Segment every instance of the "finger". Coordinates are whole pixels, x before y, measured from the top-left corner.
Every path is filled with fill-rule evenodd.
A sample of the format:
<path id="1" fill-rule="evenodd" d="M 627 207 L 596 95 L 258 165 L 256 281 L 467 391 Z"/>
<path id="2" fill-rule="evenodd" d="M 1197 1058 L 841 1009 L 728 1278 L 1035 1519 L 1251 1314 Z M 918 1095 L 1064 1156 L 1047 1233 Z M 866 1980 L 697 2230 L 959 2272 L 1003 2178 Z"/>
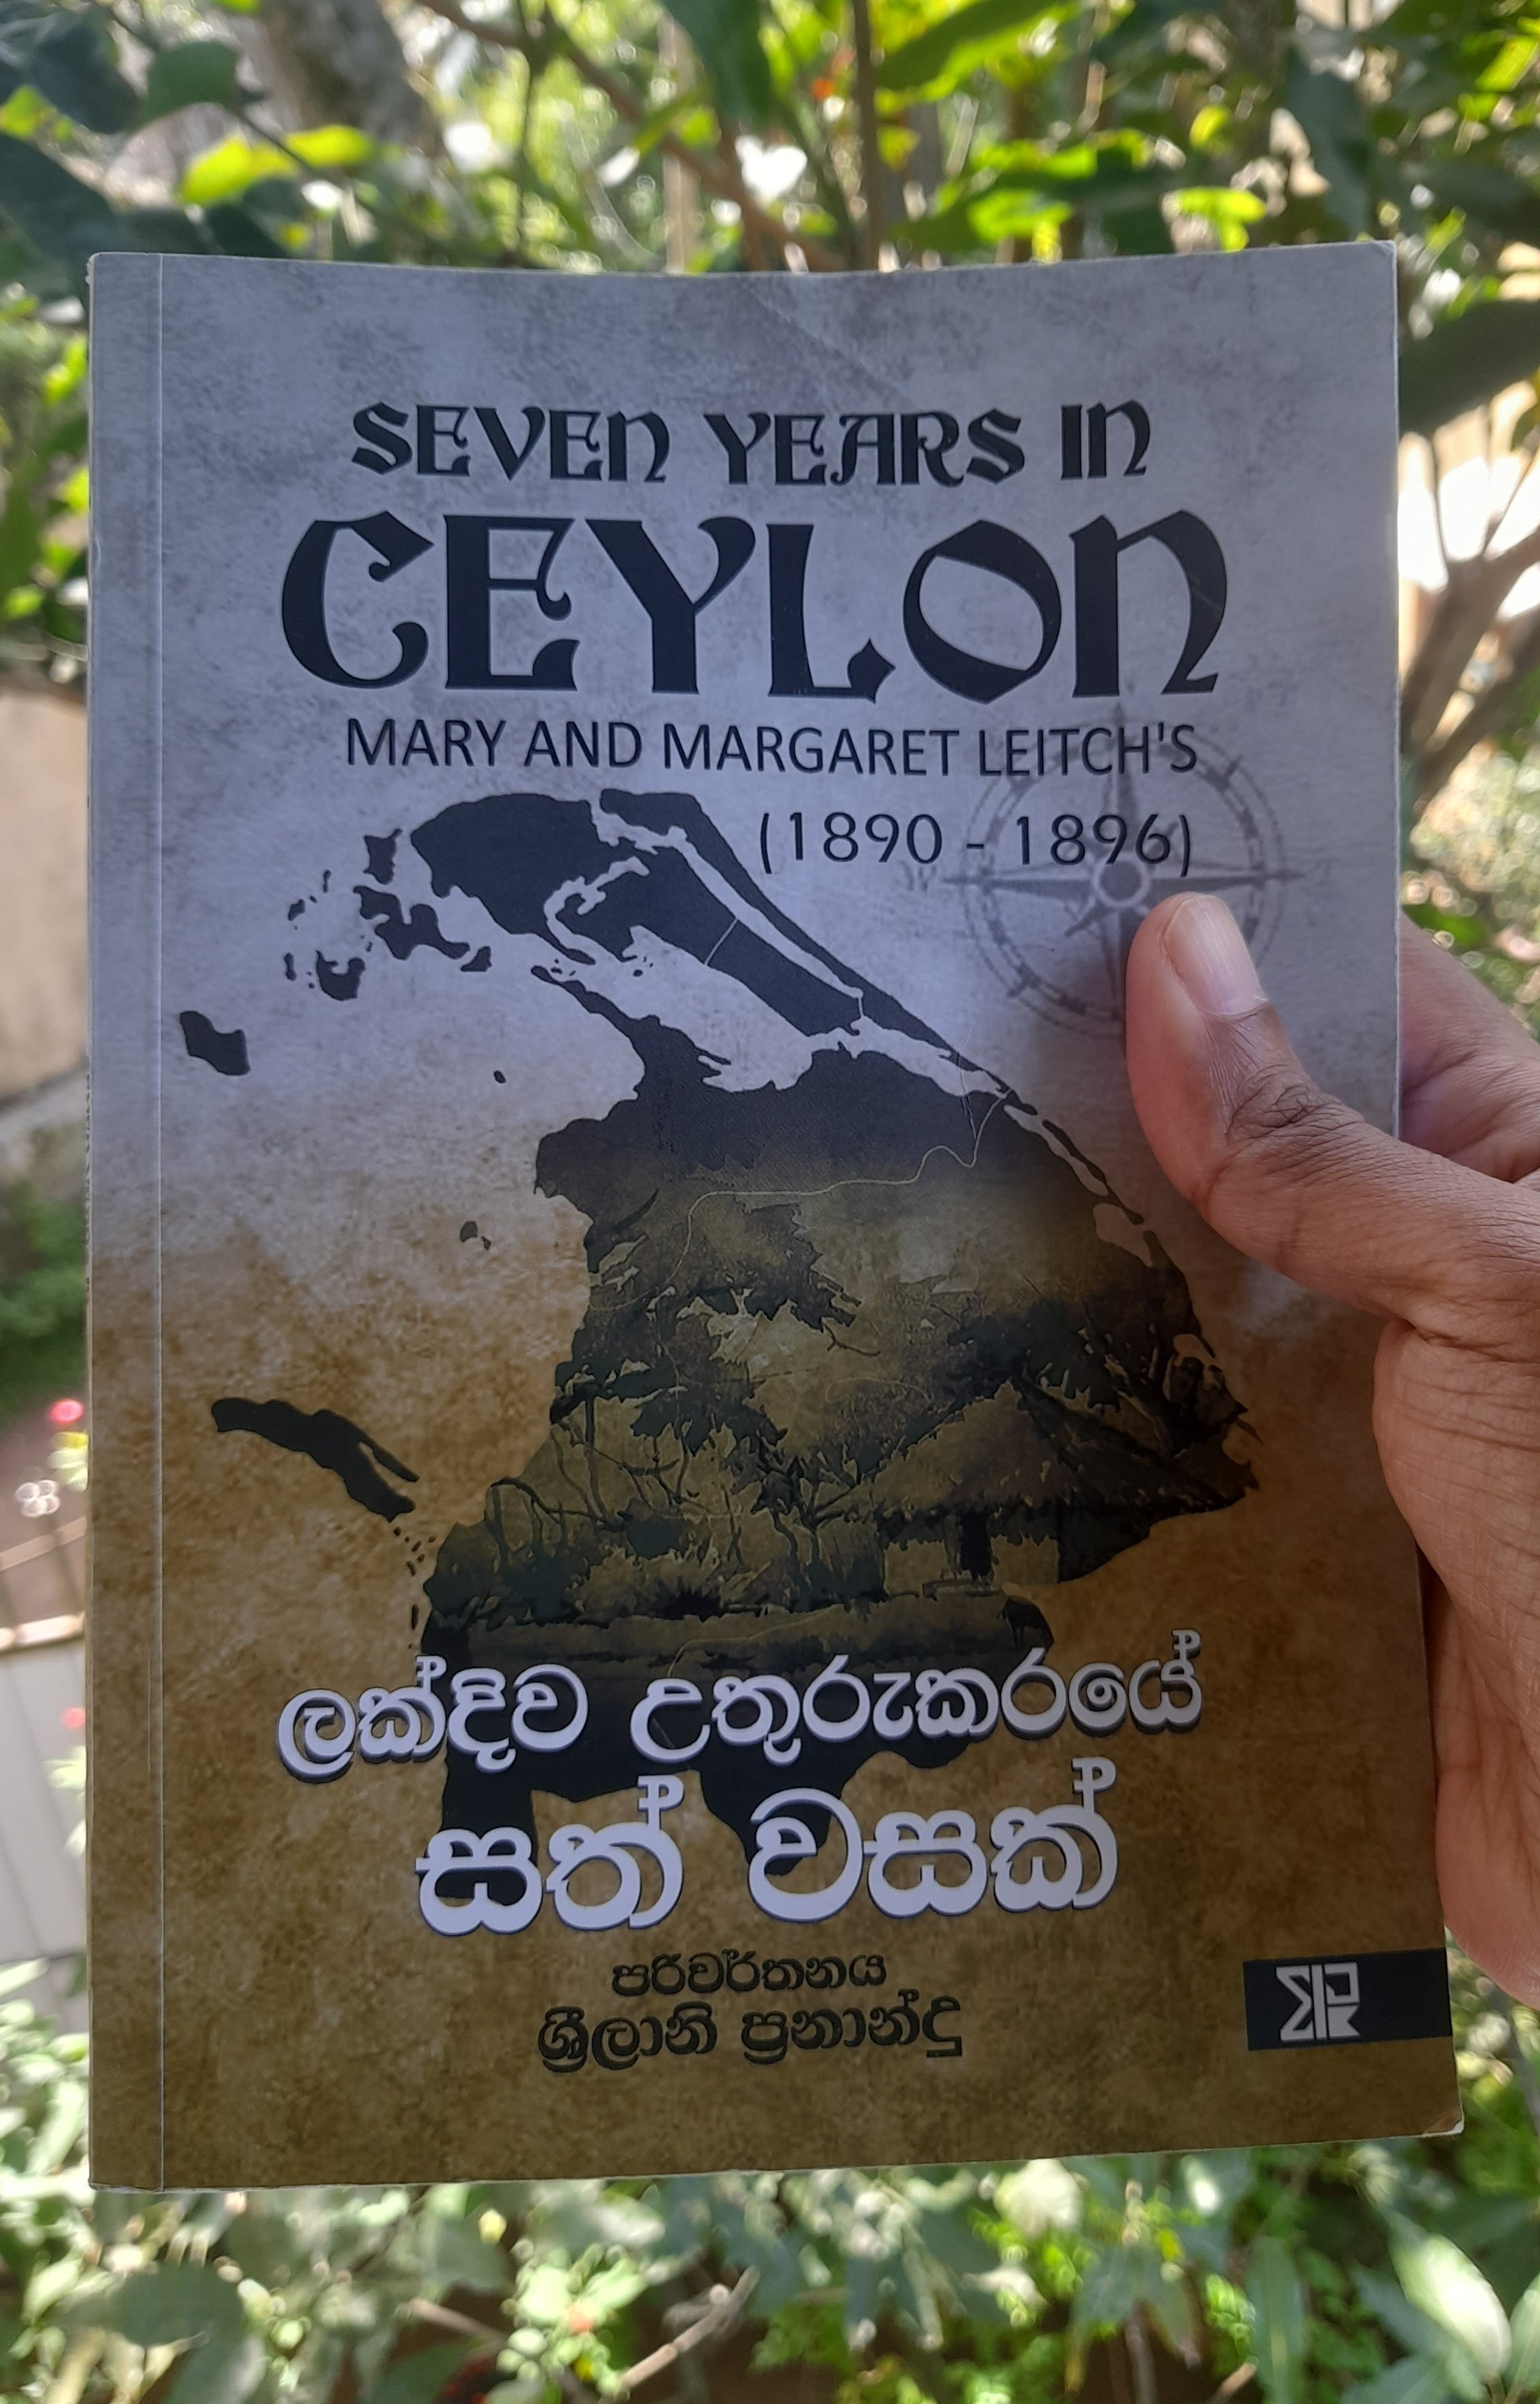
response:
<path id="1" fill-rule="evenodd" d="M 1505 1006 L 1454 957 L 1409 921 L 1402 921 L 1402 1132 L 1406 1140 L 1510 1182 L 1540 1169 L 1540 1047 Z"/>
<path id="2" fill-rule="evenodd" d="M 1127 968 L 1127 1059 L 1135 1106 L 1156 1157 L 1175 1185 L 1230 1243 L 1312 1289 L 1383 1316 L 1401 1317 L 1452 1342 L 1505 1347 L 1518 1319 L 1533 1315 L 1540 1275 L 1540 1198 L 1398 1141 L 1313 1085 L 1265 997 L 1242 937 L 1223 902 L 1199 893 L 1162 903 L 1138 930 Z"/>

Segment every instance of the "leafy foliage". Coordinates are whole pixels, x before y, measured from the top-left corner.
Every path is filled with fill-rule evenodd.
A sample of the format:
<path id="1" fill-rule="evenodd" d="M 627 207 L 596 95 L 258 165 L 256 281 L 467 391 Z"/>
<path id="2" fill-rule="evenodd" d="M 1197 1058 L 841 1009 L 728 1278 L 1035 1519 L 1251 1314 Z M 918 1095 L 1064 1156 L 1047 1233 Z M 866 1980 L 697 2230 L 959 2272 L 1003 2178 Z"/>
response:
<path id="1" fill-rule="evenodd" d="M 83 1257 L 83 1214 L 79 1205 L 52 1202 L 20 1185 L 0 1195 L 0 1422 L 35 1398 L 78 1382 L 82 1372 L 85 1283 Z"/>
<path id="2" fill-rule="evenodd" d="M 696 273 L 1037 259 L 1349 239 L 1370 232 L 1396 245 L 1404 328 L 1403 421 L 1421 438 L 1540 373 L 1533 249 L 1540 245 L 1539 24 L 1521 0 L 1415 0 L 1342 19 L 1231 0 L 680 0 L 670 16 L 648 0 L 401 0 L 382 47 L 375 0 L 334 0 L 371 38 L 308 82 L 275 0 L 0 0 L 0 668 L 71 680 L 84 658 L 84 267 L 96 249 Z M 1119 2365 L 1117 2390 L 1148 2404 L 1181 2363 L 1195 2395 L 1254 2386 L 1270 2404 L 1509 2404 L 1540 2392 L 1540 2031 L 1465 1967 L 1459 1971 L 1465 2131 L 1411 2144 L 997 2168 L 599 2185 L 91 2199 L 81 2157 L 83 2047 L 36 2018 L 15 1973 L 0 1982 L 0 2389 L 61 2404 L 138 2398 L 501 2399 L 525 2404 L 627 2394 L 651 2355 L 647 2394 L 700 2397 L 778 2364 L 801 2364 L 833 2404 L 1037 2404 Z M 1536 768 L 1524 755 L 1540 701 L 1540 630 L 1498 615 L 1540 547 L 1496 525 L 1477 558 L 1455 562 L 1407 679 L 1409 818 L 1469 764 L 1420 829 L 1408 899 L 1522 1007 L 1537 996 Z M 21 1206 L 0 1293 L 0 1380 L 78 1328 L 78 1233 Z M 1540 404 L 1501 436 L 1525 471 L 1540 448 Z M 389 138 L 407 90 L 424 100 L 422 143 Z"/>
<path id="3" fill-rule="evenodd" d="M 1469 760 L 1435 801 L 1413 831 L 1402 898 L 1409 915 L 1462 957 L 1533 1028 L 1540 1032 L 1540 748 L 1518 748 Z"/>
<path id="4" fill-rule="evenodd" d="M 70 679 L 80 667 L 79 411 L 48 384 L 72 359 L 88 257 L 113 248 L 473 264 L 689 271 L 911 266 L 1380 238 L 1396 245 L 1402 313 L 1404 426 L 1431 442 L 1449 421 L 1540 375 L 1540 309 L 1532 276 L 1540 234 L 1539 24 L 1522 0 L 1406 0 L 1365 20 L 1223 0 L 330 0 L 310 27 L 289 0 L 0 0 L 0 362 L 30 360 L 29 403 L 1 426 L 0 663 Z M 1540 546 L 1509 500 L 1473 558 L 1455 558 L 1407 680 L 1408 789 L 1415 816 L 1476 746 L 1528 736 L 1540 703 L 1540 609 L 1499 619 Z M 1540 404 L 1503 432 L 1526 472 L 1540 446 Z"/>
<path id="5" fill-rule="evenodd" d="M 1454 1966 L 1467 2128 L 1456 2138 L 1000 2167 L 673 2180 L 651 2186 L 505 2183 L 410 2189 L 91 2198 L 82 2159 L 84 2041 L 57 2034 L 21 1996 L 34 1964 L 0 1978 L 0 2384 L 7 2397 L 78 2404 L 362 2398 L 368 2404 L 497 2397 L 500 2404 L 587 2404 L 668 2381 L 706 2404 L 755 2372 L 799 2364 L 835 2404 L 1040 2404 L 1112 2376 L 1143 2404 L 1184 2364 L 1193 2395 L 1253 2385 L 1268 2404 L 1515 2404 L 1540 2392 L 1540 2029 L 1464 1964 Z"/>
<path id="6" fill-rule="evenodd" d="M 79 330 L 49 325 L 28 295 L 15 292 L 0 300 L 0 453 L 8 462 L 0 525 L 0 666 L 44 666 L 51 660 L 71 673 L 83 662 L 86 475 L 83 462 L 86 343 Z"/>

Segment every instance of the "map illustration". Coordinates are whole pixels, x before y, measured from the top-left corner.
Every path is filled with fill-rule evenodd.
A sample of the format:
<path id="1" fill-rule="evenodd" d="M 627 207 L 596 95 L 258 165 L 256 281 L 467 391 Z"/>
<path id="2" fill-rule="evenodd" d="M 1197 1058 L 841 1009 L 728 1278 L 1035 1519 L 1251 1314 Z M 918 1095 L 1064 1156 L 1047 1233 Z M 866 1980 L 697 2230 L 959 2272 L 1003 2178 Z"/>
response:
<path id="1" fill-rule="evenodd" d="M 426 1647 L 457 1669 L 568 1662 L 594 1698 L 589 1730 L 572 1750 L 487 1775 L 451 1754 L 445 1822 L 459 1827 L 528 1824 L 532 1785 L 578 1798 L 616 1789 L 636 1773 L 625 1730 L 651 1677 L 770 1673 L 803 1683 L 842 1654 L 855 1670 L 970 1660 L 997 1670 L 1052 1639 L 1041 1600 L 1141 1541 L 1161 1519 L 1232 1506 L 1253 1481 L 1233 1438 L 1242 1411 L 1205 1343 L 1182 1275 L 1058 1125 L 803 931 L 765 897 L 697 801 L 687 794 L 604 791 L 591 804 L 523 791 L 455 804 L 400 836 L 370 839 L 368 877 L 350 888 L 346 940 L 306 957 L 301 915 L 288 967 L 331 1000 L 365 1010 L 375 968 L 427 945 L 471 975 L 511 943 L 522 966 L 570 999 L 575 1041 L 594 1019 L 622 1033 L 637 1063 L 634 1091 L 602 1115 L 551 1127 L 539 1147 L 536 1184 L 586 1219 L 587 1307 L 558 1373 L 545 1441 L 490 1488 L 482 1519 L 449 1531 L 426 1579 Z M 784 1773 L 751 1749 L 698 1762 L 710 1807 L 737 1828 Z M 938 1765 L 959 1747 L 918 1735 L 893 1744 L 873 1732 L 865 1745 L 806 1746 L 797 1775 L 836 1789 L 868 1754 L 885 1747 Z M 322 1458 L 289 1406 L 225 1399 L 222 1421 Z M 380 1468 L 411 1474 L 353 1429 L 371 1454 L 347 1489 L 410 1511 Z M 340 1422 L 318 1414 L 336 1475 Z"/>

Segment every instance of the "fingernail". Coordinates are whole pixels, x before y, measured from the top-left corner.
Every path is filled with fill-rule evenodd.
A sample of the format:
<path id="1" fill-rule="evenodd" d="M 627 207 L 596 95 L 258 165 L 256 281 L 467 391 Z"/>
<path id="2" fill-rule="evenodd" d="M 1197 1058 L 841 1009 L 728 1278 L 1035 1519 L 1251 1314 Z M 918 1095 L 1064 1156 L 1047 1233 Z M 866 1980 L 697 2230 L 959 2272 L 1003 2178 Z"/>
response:
<path id="1" fill-rule="evenodd" d="M 1183 897 L 1167 922 L 1163 940 L 1169 958 L 1191 999 L 1205 1014 L 1222 1017 L 1241 1016 L 1267 999 L 1242 933 L 1225 904 L 1214 895 L 1196 894 Z"/>

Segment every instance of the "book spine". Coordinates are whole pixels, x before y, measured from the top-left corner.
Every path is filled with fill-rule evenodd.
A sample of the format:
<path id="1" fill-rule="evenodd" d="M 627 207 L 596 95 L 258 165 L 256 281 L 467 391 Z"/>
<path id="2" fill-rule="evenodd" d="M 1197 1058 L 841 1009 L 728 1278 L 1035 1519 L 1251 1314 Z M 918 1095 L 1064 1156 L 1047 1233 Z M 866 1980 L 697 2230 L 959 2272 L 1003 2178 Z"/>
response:
<path id="1" fill-rule="evenodd" d="M 89 760 L 91 838 L 90 1361 L 92 1418 L 89 1670 L 92 1781 L 113 1798 L 110 1815 L 88 1809 L 92 2176 L 100 2185 L 156 2188 L 163 2182 L 161 1503 L 160 1118 L 161 690 L 161 260 L 117 254 L 94 260 L 91 272 L 91 582 Z"/>

